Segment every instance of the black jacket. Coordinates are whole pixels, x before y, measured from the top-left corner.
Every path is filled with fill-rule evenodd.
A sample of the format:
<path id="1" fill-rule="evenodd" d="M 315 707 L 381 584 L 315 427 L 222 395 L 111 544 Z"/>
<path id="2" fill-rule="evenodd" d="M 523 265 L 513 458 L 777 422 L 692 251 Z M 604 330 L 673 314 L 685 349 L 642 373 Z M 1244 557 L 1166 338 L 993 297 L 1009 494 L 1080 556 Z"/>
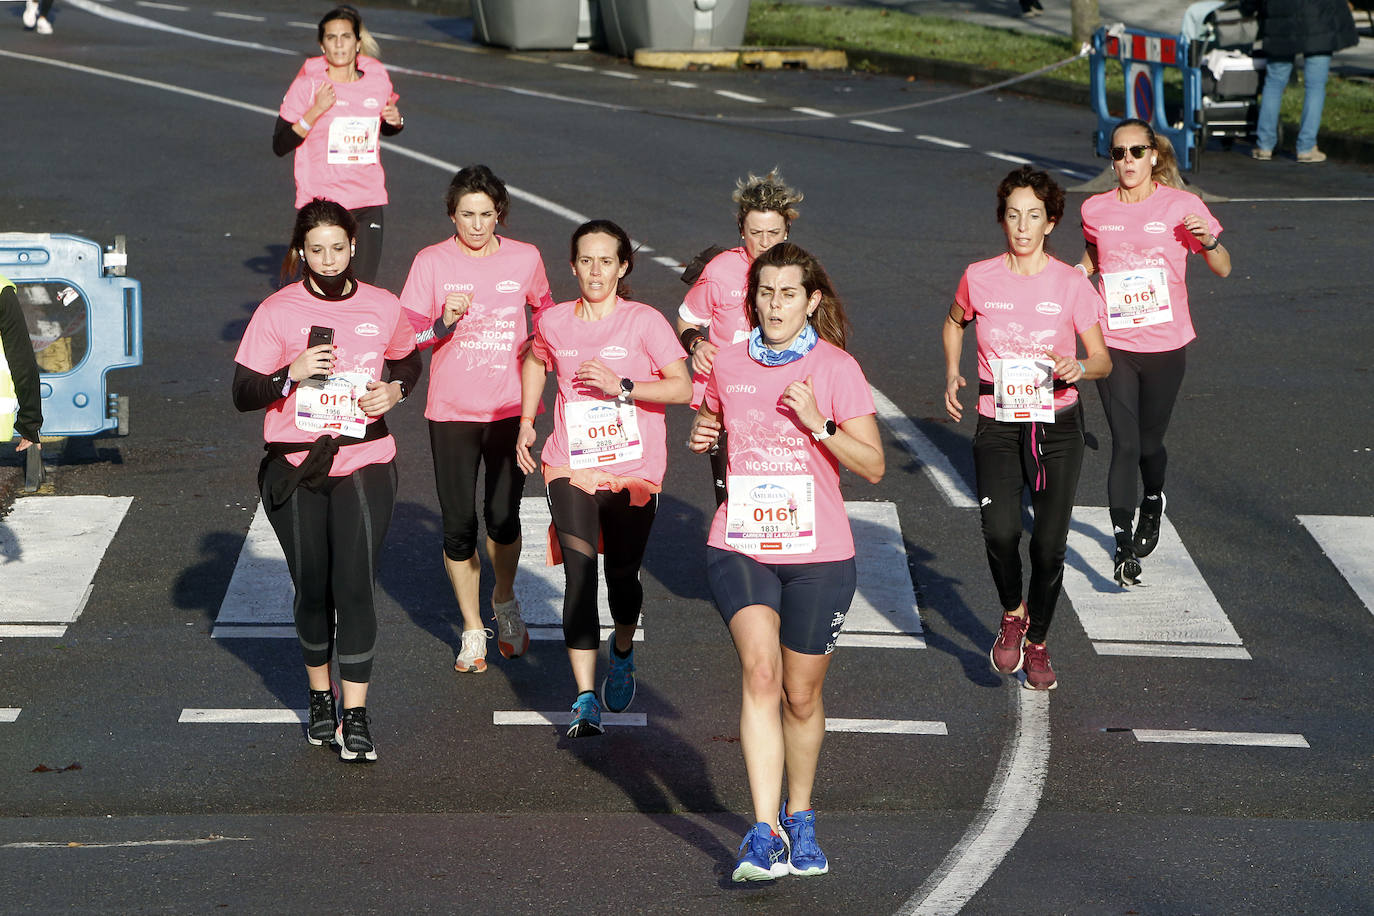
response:
<path id="1" fill-rule="evenodd" d="M 1271 58 L 1290 59 L 1298 55 L 1328 55 L 1358 43 L 1358 36 L 1352 14 L 1346 0 L 1248 0 L 1241 7 L 1257 11 L 1261 20 L 1260 33 L 1264 55 Z"/>

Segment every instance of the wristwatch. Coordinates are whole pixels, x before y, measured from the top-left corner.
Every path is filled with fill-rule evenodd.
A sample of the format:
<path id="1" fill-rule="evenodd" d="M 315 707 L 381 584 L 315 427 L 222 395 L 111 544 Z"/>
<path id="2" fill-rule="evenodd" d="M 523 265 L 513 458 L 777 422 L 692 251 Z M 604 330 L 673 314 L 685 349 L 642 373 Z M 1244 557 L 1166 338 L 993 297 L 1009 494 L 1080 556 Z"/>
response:
<path id="1" fill-rule="evenodd" d="M 813 439 L 818 442 L 825 440 L 835 435 L 838 429 L 837 425 L 833 419 L 826 419 L 823 429 L 818 432 L 812 432 Z"/>
<path id="2" fill-rule="evenodd" d="M 620 381 L 620 393 L 618 397 L 622 401 L 630 401 L 635 384 L 630 378 L 622 378 Z"/>

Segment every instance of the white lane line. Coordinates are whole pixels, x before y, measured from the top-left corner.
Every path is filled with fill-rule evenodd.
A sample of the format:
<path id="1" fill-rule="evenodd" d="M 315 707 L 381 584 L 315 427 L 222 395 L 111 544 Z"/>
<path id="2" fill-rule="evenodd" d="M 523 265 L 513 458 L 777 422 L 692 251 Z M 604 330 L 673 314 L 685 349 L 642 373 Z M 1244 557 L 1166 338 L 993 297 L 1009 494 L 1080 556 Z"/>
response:
<path id="1" fill-rule="evenodd" d="M 894 503 L 883 501 L 868 502 L 846 501 L 844 505 L 853 535 L 857 578 L 856 591 L 844 624 L 842 635 L 872 635 L 913 639 L 920 645 L 906 644 L 914 648 L 924 647 L 923 632 L 899 517 Z"/>
<path id="2" fill-rule="evenodd" d="M 1031 160 L 1021 157 L 995 151 L 984 151 L 984 155 L 1004 161 L 1016 164 L 1031 164 Z"/>
<path id="3" fill-rule="evenodd" d="M 412 41 L 412 39 L 408 37 L 390 33 L 380 32 L 372 32 L 373 37 L 384 40 L 391 41 Z"/>
<path id="4" fill-rule="evenodd" d="M 1369 548 L 1374 542 L 1374 518 L 1305 515 L 1298 517 L 1298 521 L 1307 528 L 1323 551 L 1340 572 L 1367 609 L 1374 613 L 1374 567 Z"/>
<path id="5" fill-rule="evenodd" d="M 853 125 L 888 133 L 901 133 L 902 129 L 894 126 L 862 119 L 850 121 Z"/>
<path id="6" fill-rule="evenodd" d="M 561 641 L 565 638 L 561 624 L 556 626 L 536 625 L 527 626 L 528 632 L 532 641 L 538 640 L 549 641 Z M 600 637 L 603 642 L 614 633 L 614 627 L 602 626 L 600 630 Z M 637 628 L 632 638 L 633 642 L 643 642 L 645 637 L 643 627 Z"/>
<path id="7" fill-rule="evenodd" d="M 1050 748 L 1048 692 L 1027 691 L 1013 684 L 1009 689 L 1016 715 L 1015 731 L 1000 760 L 997 771 L 981 811 L 954 848 L 920 888 L 897 912 L 902 916 L 947 916 L 958 912 L 982 887 L 1023 833 L 1036 811 L 1046 777 Z"/>
<path id="8" fill-rule="evenodd" d="M 495 710 L 493 714 L 493 724 L 499 726 L 565 726 L 571 723 L 572 717 L 571 711 L 543 712 L 518 710 L 510 711 Z M 647 723 L 646 713 L 616 713 L 602 712 L 602 725 L 615 726 L 646 727 Z"/>
<path id="9" fill-rule="evenodd" d="M 820 118 L 835 118 L 835 114 L 823 110 L 807 107 L 793 107 L 791 110 L 798 113 Z"/>
<path id="10" fill-rule="evenodd" d="M 1095 176 L 1069 168 L 1061 168 L 1057 170 L 1062 174 L 1079 179 L 1088 179 Z"/>
<path id="11" fill-rule="evenodd" d="M 1116 642 L 1094 642 L 1093 646 L 1098 655 L 1108 656 L 1194 658 L 1222 660 L 1249 660 L 1253 657 L 1244 647 L 1230 646 Z"/>
<path id="12" fill-rule="evenodd" d="M 295 27 L 302 28 L 314 31 L 318 31 L 318 25 L 319 24 L 301 21 L 288 21 L 286 24 L 290 27 Z"/>
<path id="13" fill-rule="evenodd" d="M 308 720 L 308 711 L 277 708 L 183 708 L 177 721 L 181 724 L 305 724 Z"/>
<path id="14" fill-rule="evenodd" d="M 731 91 L 730 90 L 714 90 L 715 94 L 722 97 L 738 101 L 757 104 L 764 103 L 765 99 Z"/>
<path id="15" fill-rule="evenodd" d="M 212 835 L 206 837 L 187 839 L 172 839 L 108 842 L 54 841 L 24 841 L 7 843 L 0 847 L 6 849 L 92 849 L 144 847 L 153 846 L 199 846 L 232 841 L 251 841 L 251 837 L 231 837 Z"/>
<path id="16" fill-rule="evenodd" d="M 628 80 L 636 80 L 640 79 L 639 75 L 622 71 L 604 69 L 599 71 L 603 75 L 609 77 Z"/>
<path id="17" fill-rule="evenodd" d="M 0 638 L 12 637 L 31 638 L 60 638 L 64 636 L 68 627 L 63 625 L 16 624 L 0 625 Z"/>
<path id="18" fill-rule="evenodd" d="M 906 649 L 925 649 L 927 645 L 923 637 L 915 634 L 884 635 L 865 633 L 856 633 L 842 632 L 836 644 L 839 648 L 883 648 Z"/>
<path id="19" fill-rule="evenodd" d="M 1309 744 L 1301 734 L 1182 730 L 1133 729 L 1133 733 L 1139 742 L 1273 747 L 1310 748 Z"/>
<path id="20" fill-rule="evenodd" d="M 57 625 L 75 623 L 87 604 L 101 561 L 132 502 L 132 497 L 67 496 L 23 499 L 16 501 L 8 516 L 0 524 L 0 563 L 3 567 L 4 596 L 0 601 L 0 623 Z"/>
<path id="21" fill-rule="evenodd" d="M 63 0 L 66 6 L 76 8 L 116 22 L 225 45 L 300 57 L 299 52 L 274 47 L 255 42 L 236 40 L 172 26 L 86 0 Z M 133 78 L 72 65 L 71 68 L 103 75 L 111 75 L 132 82 L 140 82 Z M 176 87 L 176 91 L 192 95 L 191 91 Z M 143 82 L 148 85 L 159 85 L 149 81 Z M 235 103 L 240 107 L 249 107 L 241 103 Z"/>
<path id="22" fill-rule="evenodd" d="M 12 723 L 16 721 L 22 710 L 22 708 L 5 707 L 0 709 L 0 723 Z"/>
<path id="23" fill-rule="evenodd" d="M 916 135 L 916 139 L 924 141 L 933 144 L 955 149 L 969 149 L 970 145 L 966 143 L 928 135 Z"/>
<path id="24" fill-rule="evenodd" d="M 667 80 L 666 85 L 676 88 L 691 89 L 699 88 L 697 84 L 691 82 L 675 80 Z"/>
<path id="25" fill-rule="evenodd" d="M 1063 587 L 1090 640 L 1097 642 L 1240 646 L 1243 642 L 1178 537 L 1167 514 L 1163 517 L 1159 545 L 1143 563 L 1142 586 L 1123 589 L 1113 581 L 1111 559 L 1115 544 L 1107 508 L 1074 507 L 1067 547 Z"/>
<path id="26" fill-rule="evenodd" d="M 836 718 L 826 717 L 825 731 L 832 732 L 886 734 L 938 735 L 943 736 L 948 734 L 946 723 L 938 721 L 879 719 Z"/>
<path id="27" fill-rule="evenodd" d="M 568 70 L 576 72 L 589 73 L 595 72 L 595 68 L 590 66 L 563 62 L 553 64 L 556 68 Z"/>
<path id="28" fill-rule="evenodd" d="M 657 263 L 670 269 L 681 270 L 685 265 L 681 264 L 677 259 L 667 256 L 656 256 L 651 259 Z"/>
<path id="29" fill-rule="evenodd" d="M 239 637 L 268 636 L 268 632 L 284 624 L 294 637 L 293 611 L 294 591 L 286 561 L 279 542 L 268 520 L 265 507 L 260 503 L 252 519 L 218 614 L 212 636 L 221 638 L 227 636 Z M 256 624 L 255 629 L 224 627 L 219 624 Z"/>
<path id="30" fill-rule="evenodd" d="M 215 11 L 211 14 L 216 17 L 235 20 L 253 22 L 266 22 L 265 17 L 254 15 L 223 11 Z"/>
<path id="31" fill-rule="evenodd" d="M 1349 197 L 1290 197 L 1286 198 L 1274 197 L 1239 198 L 1228 198 L 1226 202 L 1232 203 L 1251 202 L 1280 202 L 1284 203 L 1309 202 L 1369 202 L 1374 201 L 1374 197 L 1366 197 L 1353 196 Z"/>
<path id="32" fill-rule="evenodd" d="M 874 387 L 872 392 L 879 417 L 908 452 L 920 461 L 924 471 L 947 501 L 955 508 L 976 508 L 977 502 L 970 486 L 953 467 L 947 455 L 935 446 L 917 427 L 914 422 L 889 399 Z"/>
<path id="33" fill-rule="evenodd" d="M 297 635 L 294 626 L 255 626 L 251 625 L 243 626 L 224 626 L 216 625 L 212 630 L 211 635 L 213 639 L 240 638 L 263 639 L 295 639 Z"/>
<path id="34" fill-rule="evenodd" d="M 189 10 L 189 7 L 175 4 L 152 2 L 152 0 L 137 0 L 136 5 L 142 7 L 170 11 L 183 12 Z"/>

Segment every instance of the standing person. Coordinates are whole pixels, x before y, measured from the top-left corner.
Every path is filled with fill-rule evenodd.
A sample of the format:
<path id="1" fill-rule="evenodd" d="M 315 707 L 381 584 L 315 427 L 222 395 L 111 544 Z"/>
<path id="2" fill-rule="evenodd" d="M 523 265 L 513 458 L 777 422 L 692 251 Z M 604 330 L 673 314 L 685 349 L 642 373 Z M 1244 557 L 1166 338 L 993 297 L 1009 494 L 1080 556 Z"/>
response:
<path id="1" fill-rule="evenodd" d="M 526 474 L 537 470 L 530 449 L 537 437 L 532 423 L 542 398 L 547 371 L 555 374 L 558 386 L 553 429 L 541 456 L 553 531 L 565 570 L 564 635 L 577 690 L 568 737 L 602 735 L 601 710 L 594 688 L 600 629 L 597 606 L 597 552 L 604 553 L 608 603 L 615 625 L 608 647 L 608 672 L 601 686 L 601 701 L 612 713 L 626 710 L 635 694 L 633 640 L 644 598 L 639 573 L 666 467 L 664 405 L 689 402 L 691 383 L 682 349 L 668 321 L 653 307 L 624 298 L 630 294 L 623 281 L 633 268 L 632 243 L 623 229 L 609 220 L 593 220 L 578 226 L 571 239 L 571 263 L 582 296 L 543 311 L 522 368 L 523 407 L 515 453 Z"/>
<path id="2" fill-rule="evenodd" d="M 844 351 L 849 320 L 819 261 L 796 245 L 784 242 L 761 254 L 750 266 L 747 287 L 751 331 L 746 341 L 720 349 L 687 445 L 702 453 L 727 439 L 728 499 L 716 510 L 708 540 L 707 575 L 714 601 L 731 634 L 742 667 L 741 742 L 756 822 L 741 843 L 733 881 L 765 880 L 786 874 L 814 875 L 828 872 L 828 861 L 816 841 L 812 791 L 825 725 L 821 688 L 856 586 L 854 544 L 838 483 L 841 464 L 874 484 L 884 476 L 885 464 L 870 388 L 856 361 Z"/>
<path id="3" fill-rule="evenodd" d="M 416 382 L 423 365 L 414 348 L 414 333 L 393 294 L 358 281 L 350 268 L 356 226 L 350 213 L 334 201 L 314 200 L 299 211 L 282 272 L 284 280 L 301 270 L 304 278 L 281 289 L 256 308 L 236 355 L 233 400 L 239 411 L 264 410 L 266 453 L 257 480 L 267 514 L 280 542 L 295 586 L 294 617 L 309 684 L 308 742 L 319 746 L 332 738 L 344 760 L 377 760 L 366 708 L 377 630 L 373 593 L 379 553 L 390 522 L 396 494 L 395 446 L 383 416 L 401 402 Z M 342 716 L 337 718 L 329 664 L 336 653 L 342 689 Z"/>
<path id="4" fill-rule="evenodd" d="M 1064 191 L 1047 173 L 1024 166 L 1008 174 L 998 187 L 997 216 L 1006 237 L 1006 253 L 969 265 L 962 277 L 942 331 L 946 373 L 945 407 L 952 420 L 961 421 L 963 408 L 957 392 L 967 384 L 959 369 L 965 327 L 976 320 L 979 391 L 973 449 L 982 528 L 988 562 L 1003 610 L 998 637 L 989 652 L 993 670 L 1008 675 L 1026 668 L 1025 688 L 1050 690 L 1058 686 L 1045 641 L 1061 589 L 1067 539 L 1084 450 L 1082 410 L 1076 383 L 1105 377 L 1113 370 L 1101 327 L 1101 299 L 1082 273 L 1048 254 L 1045 241 L 1064 214 Z M 1030 486 L 1034 520 L 1029 549 L 1031 574 L 1025 591 L 1020 550 L 1023 492 Z M 1087 355 L 1078 360 L 1076 334 Z"/>
<path id="5" fill-rule="evenodd" d="M 293 151 L 297 209 L 317 197 L 338 201 L 353 213 L 359 228 L 353 274 L 363 283 L 375 283 L 382 250 L 385 205 L 388 199 L 380 156 L 380 136 L 394 136 L 405 126 L 389 76 L 377 58 L 377 43 L 363 26 L 359 12 L 348 6 L 339 6 L 324 15 L 317 26 L 317 39 L 323 55 L 305 61 L 283 98 L 273 137 L 273 150 L 279 158 Z"/>
<path id="6" fill-rule="evenodd" d="M 443 562 L 463 619 L 461 646 L 455 661 L 456 671 L 477 673 L 486 670 L 486 633 L 479 608 L 480 560 L 477 554 L 476 490 L 479 467 L 485 464 L 485 501 L 486 547 L 494 572 L 492 599 L 499 651 L 506 659 L 520 656 L 528 649 L 529 637 L 513 589 L 521 547 L 519 508 L 525 477 L 514 459 L 521 407 L 519 352 L 530 330 L 525 311 L 527 304 L 535 315 L 553 303 L 542 259 L 535 246 L 497 235 L 496 227 L 505 222 L 510 200 L 504 183 L 484 164 L 461 169 L 451 181 L 444 200 L 456 233 L 451 238 L 421 250 L 414 259 L 400 301 L 417 333 L 417 344 L 434 347 L 426 408 L 437 489 L 444 526 Z"/>
<path id="7" fill-rule="evenodd" d="M 1097 383 L 1112 438 L 1107 500 L 1115 539 L 1114 577 L 1121 586 L 1138 584 L 1142 559 L 1155 550 L 1166 503 L 1164 489 L 1167 458 L 1164 439 L 1186 368 L 1186 345 L 1195 338 L 1185 281 L 1187 255 L 1200 254 L 1213 273 L 1224 278 L 1231 272 L 1231 253 L 1219 242 L 1220 224 L 1195 194 L 1165 185 L 1157 175 L 1169 167 L 1171 156 L 1161 149 L 1148 122 L 1126 118 L 1113 129 L 1110 151 L 1118 187 L 1086 199 L 1081 210 L 1086 249 L 1079 266 L 1088 276 L 1098 271 L 1107 313 L 1104 335 L 1115 371 Z M 1144 494 L 1134 534 L 1137 477 L 1143 484 Z"/>
<path id="8" fill-rule="evenodd" d="M 50 35 L 54 32 L 48 16 L 55 0 L 26 0 L 25 7 L 22 14 L 22 21 L 25 29 L 34 29 L 39 35 Z"/>
<path id="9" fill-rule="evenodd" d="M 723 347 L 747 339 L 750 328 L 749 309 L 745 297 L 749 267 L 759 255 L 788 238 L 791 224 L 799 215 L 797 205 L 804 199 L 801 192 L 788 186 L 776 167 L 762 178 L 751 173 L 746 180 L 739 180 L 733 196 L 742 245 L 722 252 L 711 259 L 697 277 L 679 309 L 676 326 L 694 372 L 693 408 L 699 406 L 716 353 Z M 724 502 L 727 442 L 724 438 L 709 452 L 717 507 Z"/>
<path id="10" fill-rule="evenodd" d="M 1301 163 L 1318 163 L 1326 160 L 1326 154 L 1317 148 L 1317 137 L 1323 110 L 1326 85 L 1333 52 L 1358 44 L 1358 36 L 1351 8 L 1345 0 L 1251 0 L 1250 9 L 1258 7 L 1263 52 L 1265 56 L 1265 80 L 1262 88 L 1253 159 L 1270 161 L 1278 141 L 1278 126 L 1282 96 L 1291 76 L 1296 56 L 1303 55 L 1304 98 L 1296 146 L 1296 160 Z"/>
<path id="11" fill-rule="evenodd" d="M 41 450 L 40 431 L 43 420 L 40 375 L 26 321 L 13 282 L 0 275 L 0 439 L 8 442 L 17 431 L 20 438 L 15 450 L 21 452 L 33 447 Z"/>

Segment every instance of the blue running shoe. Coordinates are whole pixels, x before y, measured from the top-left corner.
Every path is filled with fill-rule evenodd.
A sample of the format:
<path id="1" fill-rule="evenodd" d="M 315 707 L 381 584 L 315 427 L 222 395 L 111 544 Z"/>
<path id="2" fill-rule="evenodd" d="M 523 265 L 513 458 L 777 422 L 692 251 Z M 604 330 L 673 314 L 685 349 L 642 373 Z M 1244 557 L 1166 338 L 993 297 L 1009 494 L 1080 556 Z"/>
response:
<path id="1" fill-rule="evenodd" d="M 567 737 L 576 738 L 598 736 L 604 734 L 604 729 L 601 724 L 601 709 L 594 692 L 589 690 L 579 693 L 572 707 L 573 717 L 567 731 Z"/>
<path id="2" fill-rule="evenodd" d="M 636 685 L 634 674 L 634 649 L 632 644 L 628 657 L 620 658 L 616 651 L 614 634 L 608 640 L 608 673 L 601 686 L 601 699 L 606 709 L 615 713 L 623 712 L 630 706 L 634 698 Z"/>
<path id="3" fill-rule="evenodd" d="M 785 803 L 781 812 L 780 823 L 786 833 L 790 850 L 788 865 L 791 874 L 802 876 L 822 875 L 828 873 L 828 861 L 817 843 L 815 835 L 815 810 L 811 809 L 787 815 Z"/>
<path id="4" fill-rule="evenodd" d="M 734 882 L 771 880 L 788 874 L 787 851 L 783 838 L 774 833 L 768 824 L 759 821 L 745 836 L 739 848 L 740 856 L 732 876 Z"/>

